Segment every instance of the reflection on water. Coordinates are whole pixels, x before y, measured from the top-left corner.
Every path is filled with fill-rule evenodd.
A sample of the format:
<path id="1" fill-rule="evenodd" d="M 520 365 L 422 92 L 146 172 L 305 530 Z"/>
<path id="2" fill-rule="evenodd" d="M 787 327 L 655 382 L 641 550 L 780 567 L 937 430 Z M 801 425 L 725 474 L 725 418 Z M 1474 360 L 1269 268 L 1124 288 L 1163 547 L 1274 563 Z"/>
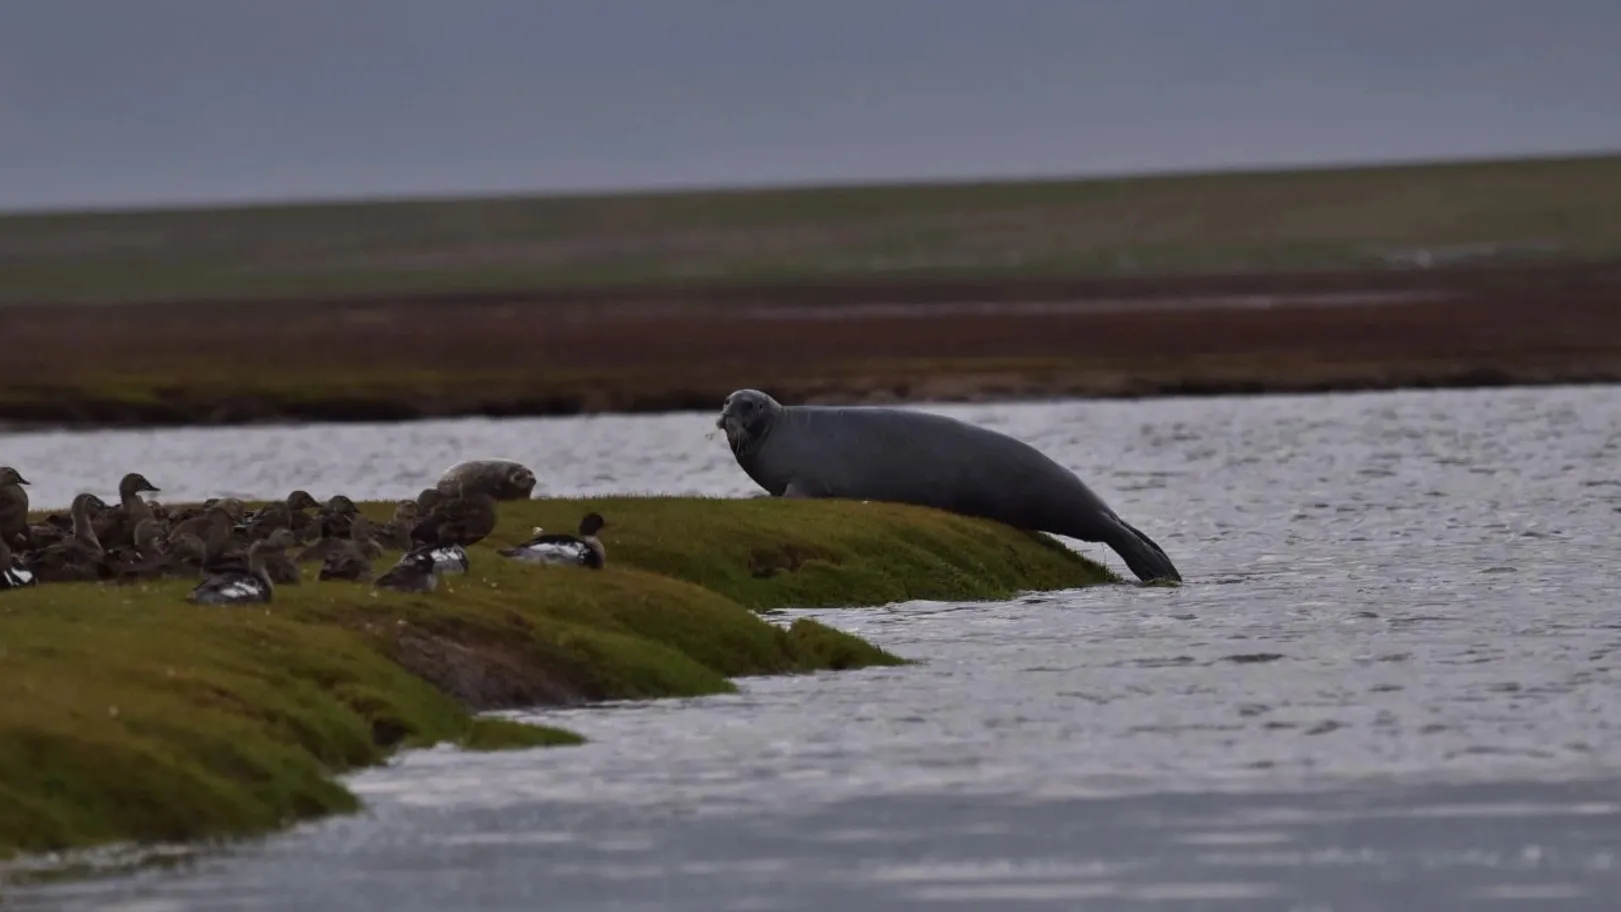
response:
<path id="1" fill-rule="evenodd" d="M 1591 388 L 940 408 L 1028 438 L 1074 468 L 1173 556 L 1190 582 L 1180 590 L 1113 586 L 986 604 L 917 603 L 816 614 L 923 662 L 906 668 L 743 681 L 737 695 L 537 713 L 593 739 L 582 748 L 487 755 L 425 750 L 352 778 L 369 811 L 213 855 L 186 869 L 33 889 L 6 899 L 18 908 L 754 909 L 1009 908 L 1345 909 L 1612 908 L 1618 889 L 1621 632 L 1613 542 L 1621 503 L 1621 391 Z M 296 485 L 373 497 L 410 493 L 461 457 L 508 454 L 538 467 L 546 493 L 646 491 L 742 494 L 751 490 L 703 414 L 659 417 L 445 422 L 407 426 L 9 437 L 5 454 L 59 504 L 83 481 L 139 468 L 177 496 L 278 493 Z"/>

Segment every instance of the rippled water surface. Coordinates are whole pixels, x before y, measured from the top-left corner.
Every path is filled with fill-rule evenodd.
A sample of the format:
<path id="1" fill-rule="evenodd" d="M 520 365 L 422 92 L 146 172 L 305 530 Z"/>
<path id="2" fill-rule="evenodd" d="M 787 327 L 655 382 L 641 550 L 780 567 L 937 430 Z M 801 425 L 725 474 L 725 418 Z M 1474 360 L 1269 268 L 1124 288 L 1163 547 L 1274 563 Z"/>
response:
<path id="1" fill-rule="evenodd" d="M 537 713 L 592 738 L 583 748 L 487 755 L 427 750 L 352 778 L 369 809 L 169 869 L 10 893 L 7 907 L 69 909 L 876 909 L 930 907 L 986 909 L 1612 909 L 1621 893 L 1621 620 L 1616 534 L 1621 508 L 1621 389 L 1588 388 L 938 408 L 1027 438 L 1078 471 L 1127 518 L 1162 543 L 1189 581 L 1179 590 L 1118 585 L 989 604 L 914 603 L 815 614 L 922 662 L 905 668 L 743 681 L 738 695 Z M 140 468 L 174 500 L 221 492 L 409 495 L 464 456 L 509 455 L 539 467 L 544 494 L 628 492 L 752 493 L 704 414 L 653 417 L 0 437 L 0 460 L 20 466 L 44 502 L 64 504 L 81 484 L 107 490 L 125 468 Z"/>

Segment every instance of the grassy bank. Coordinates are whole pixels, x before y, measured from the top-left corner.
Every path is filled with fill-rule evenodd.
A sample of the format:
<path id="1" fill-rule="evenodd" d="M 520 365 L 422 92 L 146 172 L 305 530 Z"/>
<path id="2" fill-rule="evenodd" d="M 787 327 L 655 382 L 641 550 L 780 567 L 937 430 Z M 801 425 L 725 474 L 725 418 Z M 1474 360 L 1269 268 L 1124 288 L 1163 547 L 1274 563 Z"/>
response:
<path id="1" fill-rule="evenodd" d="M 647 698 L 727 692 L 733 676 L 850 668 L 901 661 L 853 636 L 802 619 L 786 629 L 763 620 L 754 612 L 778 607 L 873 604 L 908 598 L 984 598 L 1106 581 L 1113 575 L 1044 538 L 933 511 L 879 504 L 742 500 L 609 498 L 587 501 L 535 501 L 506 505 L 496 534 L 472 551 L 474 570 L 431 595 L 373 594 L 369 586 L 331 582 L 282 587 L 267 609 L 204 608 L 183 603 L 186 581 L 119 587 L 63 583 L 0 593 L 0 856 L 124 841 L 167 841 L 249 834 L 357 806 L 333 774 L 379 761 L 395 748 L 449 741 L 479 749 L 574 743 L 570 733 L 472 717 L 472 711 L 617 698 Z M 531 527 L 568 528 L 592 508 L 608 517 L 609 568 L 603 572 L 535 570 L 499 560 L 491 548 L 523 538 Z M 389 505 L 364 506 L 381 519 Z"/>
<path id="2" fill-rule="evenodd" d="M 322 204 L 0 217 L 0 303 L 405 294 L 606 284 L 635 285 L 717 281 L 797 280 L 847 276 L 956 276 L 1143 273 L 1362 267 L 1409 247 L 1497 246 L 1584 256 L 1621 252 L 1621 229 L 1611 214 L 1621 205 L 1621 155 L 1412 165 L 1091 179 Z"/>

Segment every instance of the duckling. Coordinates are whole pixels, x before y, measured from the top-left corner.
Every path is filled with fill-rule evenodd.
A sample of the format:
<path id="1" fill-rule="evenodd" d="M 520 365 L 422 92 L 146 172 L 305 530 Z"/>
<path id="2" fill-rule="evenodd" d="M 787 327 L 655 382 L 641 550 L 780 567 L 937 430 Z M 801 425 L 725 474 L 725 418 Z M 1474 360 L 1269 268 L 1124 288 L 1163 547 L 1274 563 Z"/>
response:
<path id="1" fill-rule="evenodd" d="M 301 583 L 301 572 L 297 562 L 286 553 L 287 549 L 298 544 L 297 537 L 290 528 L 280 528 L 271 533 L 268 537 L 262 540 L 265 546 L 262 552 L 265 569 L 274 583 L 278 585 L 297 585 Z"/>
<path id="2" fill-rule="evenodd" d="M 328 553 L 318 574 L 318 580 L 333 580 L 364 581 L 371 578 L 372 571 L 371 562 L 355 541 L 344 539 L 334 539 L 336 543 Z"/>
<path id="3" fill-rule="evenodd" d="M 411 537 L 416 544 L 455 545 L 470 546 L 484 539 L 494 530 L 497 520 L 496 506 L 497 502 L 493 496 L 484 491 L 468 489 L 464 486 L 457 494 L 436 502 L 426 515 L 412 528 Z"/>
<path id="4" fill-rule="evenodd" d="M 30 540 L 28 519 L 29 497 L 25 489 L 30 483 L 12 466 L 0 466 L 0 542 L 24 548 Z"/>
<path id="5" fill-rule="evenodd" d="M 409 551 L 413 545 L 410 534 L 410 530 L 420 518 L 421 512 L 416 500 L 402 500 L 397 502 L 392 518 L 388 522 L 375 526 L 373 532 L 373 540 L 389 550 Z"/>
<path id="6" fill-rule="evenodd" d="M 248 547 L 246 570 L 232 568 L 210 574 L 188 594 L 187 600 L 194 603 L 219 605 L 249 603 L 270 603 L 273 599 L 274 584 L 265 567 L 265 555 L 269 548 L 268 541 L 257 541 Z"/>
<path id="7" fill-rule="evenodd" d="M 562 534 L 537 534 L 530 540 L 513 548 L 499 549 L 501 555 L 525 562 L 551 566 L 579 566 L 591 569 L 602 569 L 605 563 L 605 550 L 596 533 L 608 525 L 600 514 L 593 512 L 583 517 L 579 525 L 579 537 Z"/>
<path id="8" fill-rule="evenodd" d="M 4 539 L 0 537 L 0 591 L 32 586 L 36 584 L 35 574 L 26 567 L 14 564 L 12 550 Z"/>
<path id="9" fill-rule="evenodd" d="M 147 492 L 157 493 L 161 490 L 154 486 L 141 473 L 128 473 L 122 478 L 118 487 L 120 499 L 120 504 L 96 520 L 97 537 L 107 549 L 111 549 L 133 544 L 133 529 L 140 520 L 153 517 L 153 511 L 140 494 Z"/>
<path id="10" fill-rule="evenodd" d="M 374 585 L 378 588 L 409 592 L 430 592 L 436 589 L 439 576 L 434 556 L 429 549 L 419 549 L 407 553 L 389 570 L 377 579 Z"/>
<path id="11" fill-rule="evenodd" d="M 28 563 L 40 582 L 94 581 L 103 578 L 105 552 L 95 534 L 94 519 L 97 506 L 106 507 L 105 503 L 92 493 L 82 493 L 74 497 L 70 511 L 72 535 L 32 555 Z"/>

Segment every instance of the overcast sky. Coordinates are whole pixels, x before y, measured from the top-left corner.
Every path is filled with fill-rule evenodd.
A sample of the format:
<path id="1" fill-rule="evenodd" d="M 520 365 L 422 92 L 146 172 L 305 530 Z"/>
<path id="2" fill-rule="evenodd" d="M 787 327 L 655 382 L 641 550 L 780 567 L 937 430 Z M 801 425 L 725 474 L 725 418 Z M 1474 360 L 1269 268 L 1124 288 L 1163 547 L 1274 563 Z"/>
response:
<path id="1" fill-rule="evenodd" d="M 1123 172 L 1621 148 L 1621 2 L 1611 0 L 769 0 L 0 0 L 0 209 L 262 199 Z"/>

